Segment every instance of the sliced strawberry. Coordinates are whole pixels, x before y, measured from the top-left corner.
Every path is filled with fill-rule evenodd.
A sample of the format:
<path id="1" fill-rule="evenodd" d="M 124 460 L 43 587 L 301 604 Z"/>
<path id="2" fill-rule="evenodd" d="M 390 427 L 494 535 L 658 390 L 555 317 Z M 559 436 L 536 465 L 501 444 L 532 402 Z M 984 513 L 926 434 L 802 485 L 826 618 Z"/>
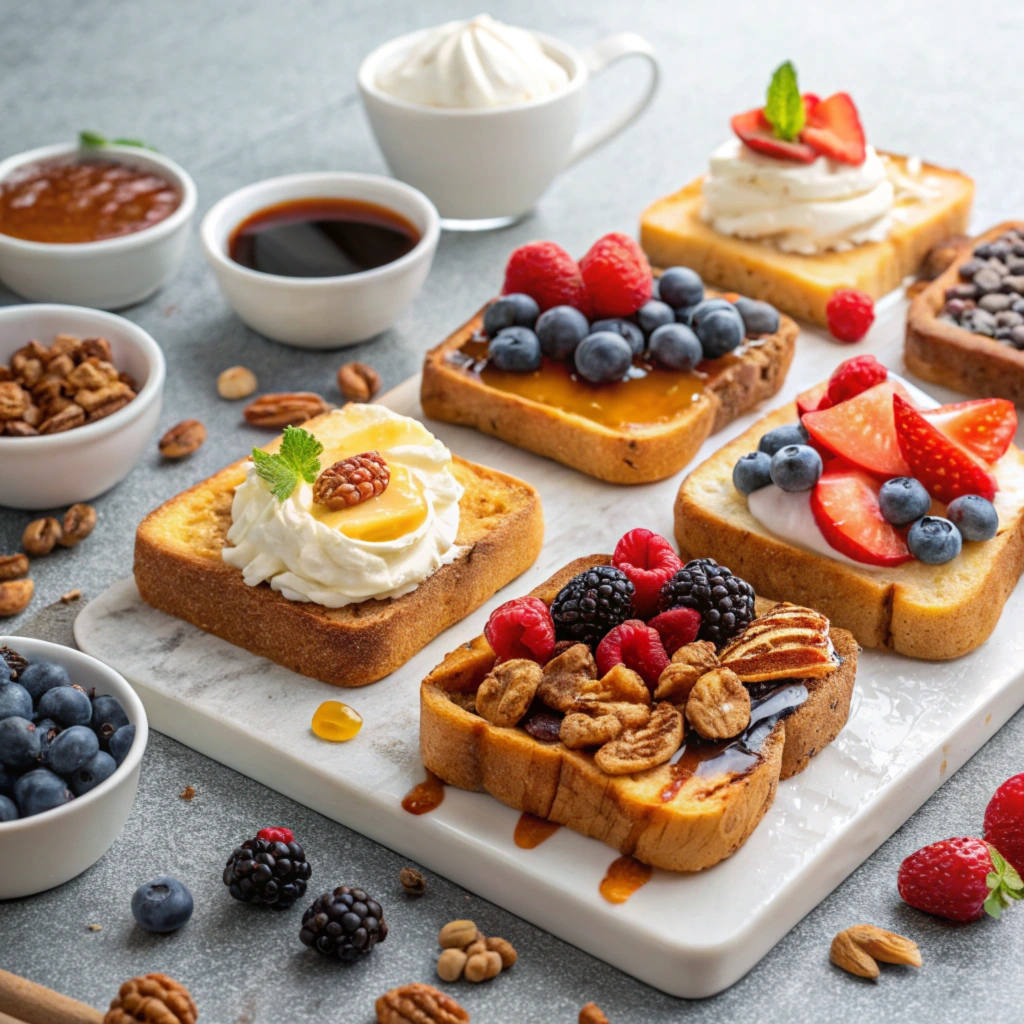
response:
<path id="1" fill-rule="evenodd" d="M 846 163 L 858 165 L 864 162 L 866 155 L 866 140 L 857 109 L 849 94 L 840 92 L 820 101 L 807 111 L 805 127 L 800 135 L 800 140 L 818 154 Z"/>
<path id="2" fill-rule="evenodd" d="M 896 436 L 893 414 L 893 396 L 899 394 L 909 398 L 901 383 L 889 380 L 871 388 L 852 398 L 828 409 L 805 414 L 801 420 L 812 439 L 836 455 L 846 459 L 855 466 L 883 479 L 909 475 L 909 467 L 902 454 Z"/>
<path id="3" fill-rule="evenodd" d="M 989 398 L 961 402 L 942 406 L 936 409 L 925 411 L 921 414 L 944 434 L 976 456 L 989 463 L 997 462 L 1005 453 L 1013 440 L 1017 426 L 1017 416 L 1014 404 L 1006 399 Z"/>
<path id="4" fill-rule="evenodd" d="M 883 517 L 877 497 L 881 486 L 869 475 L 838 459 L 827 466 L 811 494 L 811 509 L 817 524 L 830 546 L 855 561 L 878 566 L 896 566 L 912 559 L 903 535 Z"/>
<path id="5" fill-rule="evenodd" d="M 821 101 L 819 95 L 812 93 L 804 93 L 802 95 L 805 111 L 805 115 L 809 114 Z"/>
<path id="6" fill-rule="evenodd" d="M 732 130 L 747 146 L 756 151 L 778 159 L 787 159 L 811 164 L 819 154 L 811 146 L 795 141 L 789 142 L 775 137 L 770 124 L 765 117 L 762 109 L 756 109 L 734 116 L 731 121 Z"/>
<path id="7" fill-rule="evenodd" d="M 798 414 L 802 417 L 805 413 L 822 410 L 831 407 L 831 401 L 828 397 L 828 382 L 823 382 L 800 394 L 796 399 Z"/>
<path id="8" fill-rule="evenodd" d="M 893 397 L 895 428 L 900 450 L 910 468 L 910 474 L 920 480 L 932 497 L 945 503 L 966 494 L 976 494 L 991 500 L 997 489 L 996 481 L 979 462 L 964 448 L 948 437 L 898 394 Z"/>

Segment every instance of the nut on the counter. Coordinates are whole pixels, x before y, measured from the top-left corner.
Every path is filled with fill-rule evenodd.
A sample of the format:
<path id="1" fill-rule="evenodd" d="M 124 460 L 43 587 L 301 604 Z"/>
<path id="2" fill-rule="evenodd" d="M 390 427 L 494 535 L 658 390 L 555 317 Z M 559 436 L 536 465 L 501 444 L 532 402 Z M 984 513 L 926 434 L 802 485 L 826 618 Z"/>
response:
<path id="1" fill-rule="evenodd" d="M 27 575 L 30 567 L 29 559 L 24 553 L 19 553 L 11 555 L 0 555 L 0 582 L 16 579 Z"/>
<path id="2" fill-rule="evenodd" d="M 869 924 L 861 924 L 846 929 L 838 933 L 833 940 L 830 950 L 830 958 L 833 964 L 848 972 L 860 977 L 877 978 L 880 973 L 878 962 L 919 967 L 923 963 L 917 943 L 900 935 Z"/>
<path id="3" fill-rule="evenodd" d="M 197 1024 L 198 1009 L 189 991 L 179 983 L 163 974 L 153 973 L 130 979 L 123 984 L 104 1017 L 103 1024 Z"/>
<path id="4" fill-rule="evenodd" d="M 476 924 L 469 920 L 454 920 L 443 926 L 438 935 L 438 943 L 443 949 L 452 948 L 464 949 L 477 939 L 479 933 Z"/>
<path id="5" fill-rule="evenodd" d="M 463 972 L 464 979 L 474 984 L 493 979 L 502 971 L 502 959 L 497 952 L 484 950 L 476 952 L 468 956 Z"/>
<path id="6" fill-rule="evenodd" d="M 406 867 L 400 870 L 399 879 L 400 883 L 405 893 L 410 896 L 421 896 L 425 892 L 426 882 L 422 873 L 415 869 L 410 867 Z"/>
<path id="7" fill-rule="evenodd" d="M 187 419 L 169 428 L 161 438 L 159 442 L 159 452 L 165 459 L 178 459 L 186 457 L 194 453 L 204 442 L 207 436 L 205 427 L 200 421 L 193 419 Z"/>
<path id="8" fill-rule="evenodd" d="M 701 737 L 708 740 L 716 741 L 734 738 L 749 725 L 751 716 L 751 701 L 749 692 L 735 672 L 728 668 L 720 666 L 700 676 L 689 695 L 685 708 L 686 718 Z"/>
<path id="9" fill-rule="evenodd" d="M 258 384 L 255 374 L 245 366 L 232 366 L 222 371 L 217 378 L 217 390 L 220 397 L 232 401 L 247 397 L 256 391 Z"/>
<path id="10" fill-rule="evenodd" d="M 490 937 L 486 939 L 487 949 L 498 953 L 501 959 L 503 969 L 507 969 L 515 965 L 518 959 L 518 955 L 515 949 L 509 941 L 500 937 Z"/>
<path id="11" fill-rule="evenodd" d="M 25 610 L 30 602 L 34 592 L 34 582 L 30 579 L 14 579 L 0 583 L 0 618 L 14 616 Z"/>
<path id="12" fill-rule="evenodd" d="M 82 590 L 75 588 L 61 595 L 60 599 L 61 603 L 68 604 L 79 600 L 82 596 Z"/>
<path id="13" fill-rule="evenodd" d="M 472 983 L 479 983 L 493 978 L 517 962 L 518 956 L 513 946 L 505 939 L 498 937 L 485 938 L 471 921 L 460 920 L 448 923 L 440 932 L 438 941 L 443 948 L 436 965 L 437 974 L 444 981 L 453 982 L 463 978 Z"/>
<path id="14" fill-rule="evenodd" d="M 608 1018 L 595 1003 L 591 1002 L 581 1008 L 578 1019 L 578 1024 L 609 1024 Z"/>
<path id="15" fill-rule="evenodd" d="M 244 410 L 244 419 L 253 426 L 273 428 L 282 428 L 289 425 L 297 426 L 330 410 L 329 404 L 319 395 L 309 392 L 270 393 L 259 397 L 247 405 Z"/>
<path id="16" fill-rule="evenodd" d="M 73 547 L 89 536 L 95 527 L 97 520 L 97 513 L 91 505 L 83 503 L 76 503 L 69 508 L 64 516 L 62 532 L 57 542 L 64 547 Z"/>
<path id="17" fill-rule="evenodd" d="M 368 402 L 379 392 L 381 384 L 380 378 L 376 371 L 366 364 L 359 362 L 351 362 L 342 365 L 338 370 L 337 381 L 339 389 L 346 400 L 357 402 Z"/>
<path id="18" fill-rule="evenodd" d="M 412 983 L 389 990 L 376 1000 L 375 1009 L 378 1024 L 468 1024 L 470 1017 L 457 1001 L 434 987 L 423 983 Z"/>
<path id="19" fill-rule="evenodd" d="M 26 553 L 33 557 L 45 556 L 52 552 L 62 534 L 62 525 L 55 517 L 44 517 L 31 521 L 25 528 L 22 535 L 22 546 Z"/>

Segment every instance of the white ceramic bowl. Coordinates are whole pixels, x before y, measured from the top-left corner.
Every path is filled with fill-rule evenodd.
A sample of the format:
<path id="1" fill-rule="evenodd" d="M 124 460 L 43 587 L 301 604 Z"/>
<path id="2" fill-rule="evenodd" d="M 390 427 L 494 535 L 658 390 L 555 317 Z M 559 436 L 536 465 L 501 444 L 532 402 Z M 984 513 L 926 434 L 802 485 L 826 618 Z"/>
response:
<path id="1" fill-rule="evenodd" d="M 179 165 L 161 154 L 136 147 L 111 145 L 98 149 L 85 151 L 88 155 L 151 171 L 169 180 L 181 194 L 181 204 L 169 217 L 146 229 L 123 236 L 88 243 L 57 244 L 28 241 L 0 234 L 0 280 L 21 296 L 35 301 L 69 303 L 113 310 L 142 301 L 166 283 L 178 269 L 185 251 L 196 204 L 196 187 L 190 175 Z M 67 156 L 81 151 L 76 143 L 48 146 L 18 154 L 0 162 L 0 181 L 26 164 Z"/>
<path id="2" fill-rule="evenodd" d="M 203 248 L 223 293 L 241 319 L 254 330 L 274 340 L 297 347 L 324 349 L 363 342 L 389 328 L 420 290 L 431 267 L 440 232 L 438 212 L 429 199 L 412 186 L 381 176 L 336 171 L 296 174 L 265 180 L 238 190 L 218 202 L 203 218 L 200 234 Z M 289 200 L 326 197 L 362 200 L 393 210 L 411 222 L 420 233 L 420 241 L 410 252 L 389 264 L 363 272 L 337 277 L 299 278 L 262 273 L 237 264 L 227 254 L 232 231 L 253 213 Z"/>
<path id="3" fill-rule="evenodd" d="M 134 742 L 126 757 L 112 776 L 87 794 L 53 810 L 0 825 L 0 900 L 24 897 L 61 885 L 88 869 L 105 854 L 119 834 L 131 810 L 137 788 L 141 763 L 148 738 L 148 721 L 142 702 L 124 678 L 101 662 L 77 650 L 54 643 L 17 636 L 0 636 L 0 645 L 8 645 L 29 660 L 50 660 L 66 668 L 73 683 L 118 698 L 136 729 Z"/>
<path id="4" fill-rule="evenodd" d="M 100 421 L 61 433 L 28 437 L 0 436 L 0 505 L 23 509 L 49 509 L 91 499 L 113 487 L 130 471 L 152 439 L 160 416 L 166 364 L 161 349 L 146 331 L 116 314 L 75 306 L 49 305 L 0 306 L 0 366 L 8 363 L 12 354 L 33 338 L 48 346 L 59 332 L 84 337 L 104 336 L 110 343 L 115 367 L 133 377 L 141 387 L 137 397 L 125 407 Z"/>

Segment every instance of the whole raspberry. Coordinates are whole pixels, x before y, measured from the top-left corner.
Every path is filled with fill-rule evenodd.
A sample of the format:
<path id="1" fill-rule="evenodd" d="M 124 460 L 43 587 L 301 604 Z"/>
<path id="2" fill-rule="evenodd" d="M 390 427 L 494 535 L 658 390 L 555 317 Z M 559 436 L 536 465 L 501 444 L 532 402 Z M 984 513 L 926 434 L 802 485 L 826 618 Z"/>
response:
<path id="1" fill-rule="evenodd" d="M 545 664 L 551 655 L 555 642 L 555 628 L 549 609 L 539 598 L 525 597 L 512 600 L 502 605 L 492 613 L 484 629 L 485 636 L 500 661 L 524 658 Z"/>
<path id="2" fill-rule="evenodd" d="M 833 373 L 828 384 L 827 396 L 830 407 L 852 398 L 874 386 L 887 380 L 889 371 L 872 355 L 861 355 L 847 360 L 840 364 Z"/>
<path id="3" fill-rule="evenodd" d="M 984 839 L 999 850 L 1019 874 L 1024 874 L 1024 772 L 1010 778 L 997 789 L 986 809 L 984 821 Z"/>
<path id="4" fill-rule="evenodd" d="M 599 672 L 603 675 L 619 664 L 623 664 L 639 674 L 651 689 L 655 687 L 662 672 L 670 662 L 658 632 L 637 619 L 630 619 L 611 629 L 601 641 L 596 650 L 595 658 Z"/>
<path id="5" fill-rule="evenodd" d="M 683 564 L 669 542 L 663 537 L 644 528 L 638 528 L 628 532 L 618 541 L 611 563 L 622 570 L 634 585 L 633 607 L 637 618 L 647 620 L 657 613 L 660 588 Z"/>
<path id="6" fill-rule="evenodd" d="M 700 629 L 701 615 L 695 608 L 679 607 L 660 613 L 649 620 L 648 625 L 657 631 L 668 655 L 672 655 L 680 648 L 696 640 Z"/>
<path id="7" fill-rule="evenodd" d="M 622 233 L 611 233 L 598 239 L 579 263 L 593 318 L 624 317 L 633 314 L 651 298 L 653 278 L 651 268 L 646 256 L 634 239 Z"/>
<path id="8" fill-rule="evenodd" d="M 579 265 L 564 249 L 549 240 L 526 243 L 512 252 L 506 266 L 503 294 L 524 293 L 536 301 L 541 311 L 560 305 L 570 305 L 589 315 L 586 291 Z"/>
<path id="9" fill-rule="evenodd" d="M 859 341 L 865 336 L 875 319 L 873 300 L 868 295 L 855 289 L 836 289 L 825 308 L 829 329 L 833 336 L 841 341 L 850 343 Z"/>

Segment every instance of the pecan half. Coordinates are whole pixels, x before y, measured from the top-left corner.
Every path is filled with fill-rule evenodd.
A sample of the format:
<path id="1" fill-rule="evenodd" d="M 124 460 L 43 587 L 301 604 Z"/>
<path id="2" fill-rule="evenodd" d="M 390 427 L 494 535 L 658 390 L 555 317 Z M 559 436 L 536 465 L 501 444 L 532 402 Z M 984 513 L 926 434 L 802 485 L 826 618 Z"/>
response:
<path id="1" fill-rule="evenodd" d="M 135 397 L 135 393 L 125 384 L 119 381 L 115 381 L 103 385 L 95 389 L 82 389 L 75 392 L 74 401 L 89 413 L 118 400 L 125 399 L 129 401 Z"/>
<path id="2" fill-rule="evenodd" d="M 749 693 L 737 675 L 730 668 L 720 667 L 702 675 L 694 686 L 686 703 L 686 718 L 701 737 L 710 740 L 722 740 L 734 738 L 750 724 L 751 702 Z"/>
<path id="3" fill-rule="evenodd" d="M 650 703 L 650 692 L 639 674 L 621 663 L 614 666 L 601 679 L 588 681 L 583 686 L 580 693 L 581 697 L 604 702 Z"/>
<path id="4" fill-rule="evenodd" d="M 836 966 L 859 977 L 876 978 L 881 974 L 877 961 L 886 963 L 921 967 L 922 960 L 917 943 L 900 935 L 866 923 L 840 931 L 831 942 L 830 959 Z"/>
<path id="5" fill-rule="evenodd" d="M 72 402 L 58 411 L 54 412 L 39 425 L 39 434 L 50 434 L 62 432 L 79 427 L 85 422 L 85 410 L 77 404 Z"/>
<path id="6" fill-rule="evenodd" d="M 332 510 L 339 510 L 352 507 L 383 493 L 390 481 L 391 471 L 387 464 L 377 451 L 370 451 L 343 459 L 324 469 L 317 478 L 313 487 L 313 501 Z"/>
<path id="7" fill-rule="evenodd" d="M 613 714 L 607 713 L 595 716 L 579 712 L 566 714 L 561 724 L 559 737 L 564 746 L 573 750 L 582 749 L 589 746 L 602 746 L 620 735 L 623 727 L 619 719 Z"/>
<path id="8" fill-rule="evenodd" d="M 700 676 L 718 665 L 714 644 L 708 641 L 697 641 L 679 648 L 673 655 L 670 665 L 665 668 L 659 678 L 654 694 L 654 700 L 664 700 L 676 705 L 684 705 L 695 683 Z"/>
<path id="9" fill-rule="evenodd" d="M 62 529 L 61 523 L 55 517 L 45 517 L 31 521 L 25 528 L 22 535 L 22 546 L 27 554 L 34 557 L 44 556 L 52 552 L 61 537 Z"/>
<path id="10" fill-rule="evenodd" d="M 12 580 L 27 575 L 30 567 L 29 558 L 24 554 L 19 553 L 11 555 L 0 555 L 0 581 Z"/>
<path id="11" fill-rule="evenodd" d="M 256 391 L 258 384 L 256 376 L 249 368 L 240 365 L 230 367 L 222 371 L 217 378 L 217 390 L 220 397 L 229 400 L 236 400 L 247 397 Z"/>
<path id="12" fill-rule="evenodd" d="M 244 419 L 253 426 L 280 428 L 289 425 L 298 425 L 329 411 L 330 407 L 326 401 L 317 394 L 309 392 L 295 392 L 262 395 L 244 408 Z"/>
<path id="13" fill-rule="evenodd" d="M 412 983 L 389 990 L 376 1000 L 375 1009 L 378 1024 L 468 1024 L 470 1018 L 468 1013 L 451 997 L 432 986 L 422 983 Z"/>
<path id="14" fill-rule="evenodd" d="M 34 591 L 34 582 L 30 579 L 15 579 L 0 583 L 0 617 L 8 617 L 16 615 L 25 610 L 32 598 Z"/>
<path id="15" fill-rule="evenodd" d="M 0 386 L 0 420 L 16 420 L 21 419 L 30 402 L 30 397 L 20 384 L 13 382 L 2 382 Z"/>
<path id="16" fill-rule="evenodd" d="M 527 659 L 513 659 L 497 665 L 483 681 L 477 691 L 476 700 L 476 711 L 491 724 L 502 727 L 514 727 L 526 714 L 535 696 L 542 677 L 542 670 L 538 664 Z"/>
<path id="17" fill-rule="evenodd" d="M 62 533 L 58 540 L 59 545 L 66 547 L 73 547 L 90 535 L 97 523 L 97 514 L 93 506 L 83 503 L 76 503 L 69 508 L 64 516 Z"/>
<path id="18" fill-rule="evenodd" d="M 585 684 L 589 681 L 597 678 L 597 667 L 589 647 L 578 642 L 563 653 L 547 662 L 543 670 L 543 678 L 536 695 L 550 707 L 563 712 L 571 711 Z"/>
<path id="19" fill-rule="evenodd" d="M 376 371 L 366 364 L 359 362 L 351 362 L 343 365 L 339 368 L 337 376 L 338 387 L 342 394 L 348 401 L 363 402 L 369 401 L 379 392 L 381 384 L 380 378 Z"/>
<path id="20" fill-rule="evenodd" d="M 192 419 L 182 421 L 168 429 L 159 441 L 159 452 L 166 459 L 179 459 L 192 454 L 203 444 L 206 438 L 206 429 L 200 421 Z"/>
<path id="21" fill-rule="evenodd" d="M 88 420 L 90 423 L 103 419 L 125 407 L 132 399 L 125 397 L 113 399 L 113 400 L 97 407 L 90 411 L 88 415 Z"/>
<path id="22" fill-rule="evenodd" d="M 661 703 L 654 709 L 647 724 L 639 728 L 626 730 L 616 739 L 602 746 L 595 755 L 595 764 L 608 775 L 622 775 L 643 771 L 668 761 L 679 748 L 683 737 L 683 718 L 675 707 L 667 703 Z"/>

